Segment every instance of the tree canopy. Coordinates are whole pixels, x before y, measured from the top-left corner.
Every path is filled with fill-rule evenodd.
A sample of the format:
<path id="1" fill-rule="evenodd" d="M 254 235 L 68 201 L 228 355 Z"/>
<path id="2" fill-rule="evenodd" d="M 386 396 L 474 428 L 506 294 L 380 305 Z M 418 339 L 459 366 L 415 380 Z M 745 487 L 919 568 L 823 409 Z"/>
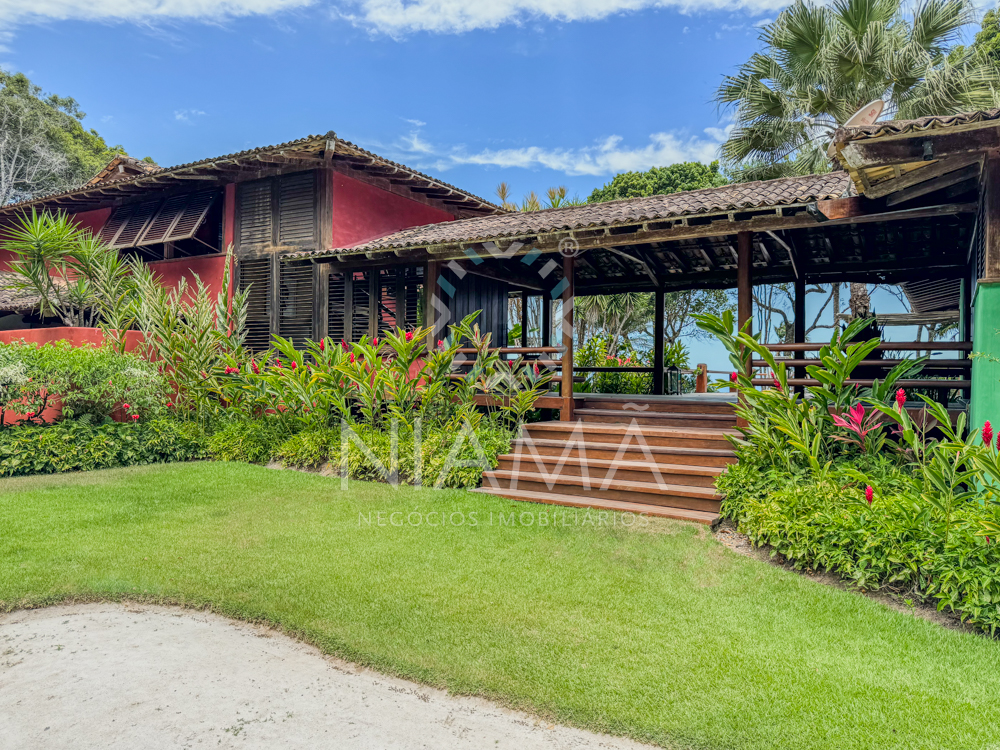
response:
<path id="1" fill-rule="evenodd" d="M 654 167 L 647 171 L 641 172 L 630 171 L 617 174 L 610 182 L 592 192 L 588 199 L 587 203 L 596 203 L 614 200 L 665 194 L 725 185 L 727 181 L 720 173 L 718 161 L 708 165 L 698 162 L 683 162 L 664 167 Z"/>
<path id="2" fill-rule="evenodd" d="M 886 101 L 886 118 L 906 118 L 952 114 L 996 106 L 1000 101 L 1000 69 L 976 46 L 956 46 L 963 29 L 977 18 L 970 0 L 925 0 L 909 5 L 900 0 L 837 0 L 825 6 L 808 0 L 797 0 L 760 32 L 762 47 L 733 75 L 725 77 L 715 96 L 718 105 L 731 110 L 736 124 L 722 150 L 723 169 L 735 179 L 750 180 L 829 171 L 830 165 L 826 152 L 833 132 L 869 101 L 880 99 Z"/>
<path id="3" fill-rule="evenodd" d="M 22 73 L 10 73 L 0 70 L 0 173 L 0 203 L 23 199 L 49 191 L 64 189 L 84 183 L 102 169 L 114 156 L 125 152 L 121 145 L 109 146 L 95 130 L 85 128 L 82 122 L 86 115 L 73 98 L 45 93 Z"/>

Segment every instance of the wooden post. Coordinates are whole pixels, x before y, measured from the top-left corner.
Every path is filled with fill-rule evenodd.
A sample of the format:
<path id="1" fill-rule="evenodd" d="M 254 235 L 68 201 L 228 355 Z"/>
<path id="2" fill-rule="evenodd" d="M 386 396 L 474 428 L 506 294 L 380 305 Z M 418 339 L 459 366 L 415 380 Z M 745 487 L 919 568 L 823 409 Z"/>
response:
<path id="1" fill-rule="evenodd" d="M 1000 155 L 992 152 L 985 162 L 983 186 L 984 194 L 981 199 L 983 203 L 984 233 L 984 250 L 985 256 L 983 280 L 993 282 L 1000 281 Z"/>
<path id="2" fill-rule="evenodd" d="M 529 316 L 528 311 L 529 296 L 527 291 L 523 291 L 521 298 L 521 335 L 520 346 L 525 349 L 528 345 L 528 331 L 529 325 L 528 320 Z"/>
<path id="3" fill-rule="evenodd" d="M 424 311 L 425 317 L 424 326 L 431 329 L 431 333 L 428 339 L 428 349 L 433 350 L 441 332 L 436 329 L 436 310 L 434 306 L 434 300 L 438 298 L 439 294 L 438 278 L 440 273 L 441 263 L 437 261 L 429 261 L 426 267 L 424 288 L 425 300 Z"/>
<path id="4" fill-rule="evenodd" d="M 562 370 L 562 387 L 563 406 L 560 411 L 560 421 L 572 421 L 574 417 L 573 365 L 574 361 L 574 332 L 573 328 L 574 312 L 574 296 L 575 292 L 574 275 L 575 258 L 571 254 L 563 258 L 564 281 L 568 282 L 564 287 L 562 297 L 562 345 L 564 349 L 561 360 Z"/>
<path id="5" fill-rule="evenodd" d="M 540 338 L 542 347 L 551 347 L 552 319 L 552 298 L 548 292 L 544 292 L 541 296 L 542 307 L 541 324 L 541 336 Z"/>
<path id="6" fill-rule="evenodd" d="M 654 293 L 654 315 L 653 370 L 652 394 L 661 395 L 665 393 L 664 382 L 664 328 L 665 324 L 664 317 L 664 303 L 665 295 L 662 288 L 657 288 Z"/>
<path id="7" fill-rule="evenodd" d="M 806 283 L 804 271 L 800 268 L 799 273 L 795 280 L 794 287 L 794 314 L 793 335 L 794 343 L 805 343 L 806 329 L 806 313 L 805 309 L 806 297 Z M 804 367 L 798 367 L 795 374 L 800 378 L 806 378 L 807 374 Z M 804 394 L 804 386 L 797 386 L 795 390 Z"/>
<path id="8" fill-rule="evenodd" d="M 741 330 L 748 321 L 752 321 L 753 311 L 752 286 L 753 262 L 753 236 L 751 232 L 738 232 L 738 262 L 737 277 L 738 299 L 738 324 Z M 747 332 L 752 333 L 752 322 Z"/>

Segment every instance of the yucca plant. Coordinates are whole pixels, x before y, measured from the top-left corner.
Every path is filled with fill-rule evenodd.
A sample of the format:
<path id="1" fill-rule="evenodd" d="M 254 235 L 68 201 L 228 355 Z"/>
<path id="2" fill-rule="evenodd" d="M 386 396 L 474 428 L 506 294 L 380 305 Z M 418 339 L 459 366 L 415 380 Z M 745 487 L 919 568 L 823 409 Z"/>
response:
<path id="1" fill-rule="evenodd" d="M 734 128 L 722 148 L 722 164 L 734 180 L 754 180 L 830 171 L 827 152 L 833 133 L 864 105 L 879 98 L 886 102 L 886 117 L 900 119 L 950 114 L 999 106 L 1000 70 L 974 48 L 957 46 L 962 30 L 977 18 L 970 0 L 926 0 L 910 5 L 898 0 L 837 0 L 827 6 L 798 0 L 760 31 L 761 48 L 733 75 L 725 77 L 715 96 L 717 104 L 733 113 Z"/>

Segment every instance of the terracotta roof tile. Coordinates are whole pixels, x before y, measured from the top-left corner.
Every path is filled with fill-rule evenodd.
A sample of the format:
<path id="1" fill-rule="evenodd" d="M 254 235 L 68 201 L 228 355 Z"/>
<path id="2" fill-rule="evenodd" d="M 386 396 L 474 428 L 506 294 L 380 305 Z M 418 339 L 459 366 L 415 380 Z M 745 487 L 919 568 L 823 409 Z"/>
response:
<path id="1" fill-rule="evenodd" d="M 851 189 L 849 175 L 843 171 L 825 174 L 737 184 L 677 193 L 536 211 L 477 217 L 410 228 L 351 248 L 291 253 L 291 258 L 348 252 L 362 252 L 490 240 L 588 228 L 631 224 L 701 214 L 798 204 L 841 197 Z"/>
<path id="2" fill-rule="evenodd" d="M 833 143 L 839 144 L 894 135 L 899 135 L 952 128 L 960 126 L 991 122 L 1000 120 L 1000 108 L 991 110 L 970 112 L 943 116 L 929 116 L 915 119 L 878 122 L 873 125 L 838 129 L 833 136 Z"/>
<path id="3" fill-rule="evenodd" d="M 20 277 L 15 274 L 6 272 L 0 272 L 0 311 L 26 312 L 35 308 L 40 300 L 38 295 L 17 289 L 15 285 Z"/>

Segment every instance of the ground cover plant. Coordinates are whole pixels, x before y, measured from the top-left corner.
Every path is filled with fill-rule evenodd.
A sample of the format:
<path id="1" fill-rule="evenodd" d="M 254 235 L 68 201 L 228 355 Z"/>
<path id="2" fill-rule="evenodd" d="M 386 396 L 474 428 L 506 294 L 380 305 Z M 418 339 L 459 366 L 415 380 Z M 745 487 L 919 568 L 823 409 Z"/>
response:
<path id="1" fill-rule="evenodd" d="M 652 519 L 642 520 L 516 502 L 459 490 L 431 491 L 354 481 L 344 492 L 339 479 L 226 462 L 199 462 L 0 481 L 0 611 L 73 599 L 139 599 L 210 607 L 230 617 L 274 623 L 332 653 L 376 669 L 540 713 L 547 719 L 630 736 L 671 748 L 767 749 L 982 748 L 995 741 L 1000 727 L 995 704 L 1000 688 L 996 642 L 942 627 L 726 550 L 702 527 Z"/>
<path id="2" fill-rule="evenodd" d="M 820 384 L 799 397 L 788 385 L 788 372 L 755 337 L 736 331 L 731 313 L 720 317 L 702 316 L 699 323 L 725 344 L 734 367 L 731 383 L 741 394 L 737 414 L 747 423 L 735 443 L 739 461 L 718 480 L 718 488 L 727 495 L 722 508 L 756 544 L 766 544 L 801 567 L 830 569 L 865 590 L 886 588 L 912 600 L 927 600 L 994 634 L 1000 626 L 1000 507 L 997 503 L 1000 472 L 992 427 L 988 422 L 979 430 L 969 430 L 963 413 L 954 422 L 945 407 L 920 394 L 909 408 L 907 392 L 894 384 L 919 371 L 921 360 L 904 361 L 870 387 L 859 388 L 847 383 L 855 367 L 871 353 L 879 340 L 854 341 L 869 321 L 855 320 L 819 352 L 820 361 L 806 369 Z M 749 358 L 765 360 L 775 375 L 772 387 L 754 388 Z"/>

